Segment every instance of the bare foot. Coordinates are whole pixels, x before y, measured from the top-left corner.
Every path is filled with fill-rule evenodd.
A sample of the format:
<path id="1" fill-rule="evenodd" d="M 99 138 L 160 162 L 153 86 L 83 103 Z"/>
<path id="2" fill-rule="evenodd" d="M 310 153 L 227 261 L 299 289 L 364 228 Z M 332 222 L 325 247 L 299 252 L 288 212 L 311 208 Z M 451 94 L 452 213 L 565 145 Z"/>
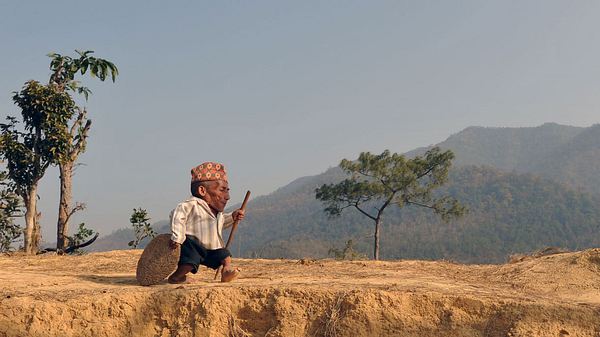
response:
<path id="1" fill-rule="evenodd" d="M 179 265 L 176 271 L 168 277 L 168 283 L 174 284 L 178 284 L 183 283 L 186 281 L 186 274 L 187 274 L 193 270 L 194 266 L 189 264 L 183 264 Z"/>
<path id="2" fill-rule="evenodd" d="M 239 276 L 240 272 L 240 270 L 238 269 L 231 269 L 227 270 L 224 270 L 222 271 L 221 282 L 230 282 L 234 280 Z"/>
<path id="3" fill-rule="evenodd" d="M 178 284 L 185 283 L 186 281 L 186 277 L 185 275 L 181 276 L 170 275 L 168 279 L 168 283 L 173 284 Z"/>

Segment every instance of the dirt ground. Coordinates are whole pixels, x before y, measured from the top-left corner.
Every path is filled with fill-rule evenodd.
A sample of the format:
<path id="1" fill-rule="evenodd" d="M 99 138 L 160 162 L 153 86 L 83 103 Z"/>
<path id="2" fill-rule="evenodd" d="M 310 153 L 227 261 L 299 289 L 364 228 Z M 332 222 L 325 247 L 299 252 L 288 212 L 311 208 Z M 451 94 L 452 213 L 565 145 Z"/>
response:
<path id="1" fill-rule="evenodd" d="M 141 250 L 116 251 L 75 256 L 44 255 L 29 257 L 18 255 L 0 257 L 0 336 L 62 336 L 269 336 L 600 336 L 600 248 L 587 251 L 549 255 L 504 265 L 464 265 L 443 261 L 345 261 L 323 260 L 234 260 L 242 272 L 240 279 L 224 284 L 213 280 L 214 271 L 203 269 L 183 285 L 162 284 L 150 287 L 138 286 L 135 279 L 135 269 Z"/>

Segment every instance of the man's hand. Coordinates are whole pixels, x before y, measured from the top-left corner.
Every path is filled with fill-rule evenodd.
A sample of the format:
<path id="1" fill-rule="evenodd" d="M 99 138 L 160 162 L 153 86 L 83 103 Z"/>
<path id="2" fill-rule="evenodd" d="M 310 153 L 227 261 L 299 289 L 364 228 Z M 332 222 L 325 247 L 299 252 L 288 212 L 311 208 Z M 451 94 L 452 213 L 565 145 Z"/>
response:
<path id="1" fill-rule="evenodd" d="M 244 219 L 245 214 L 245 210 L 239 209 L 232 213 L 233 220 L 236 221 L 242 221 L 240 220 Z"/>
<path id="2" fill-rule="evenodd" d="M 169 242 L 169 248 L 173 250 L 175 250 L 177 247 L 181 245 L 181 244 L 171 240 Z"/>

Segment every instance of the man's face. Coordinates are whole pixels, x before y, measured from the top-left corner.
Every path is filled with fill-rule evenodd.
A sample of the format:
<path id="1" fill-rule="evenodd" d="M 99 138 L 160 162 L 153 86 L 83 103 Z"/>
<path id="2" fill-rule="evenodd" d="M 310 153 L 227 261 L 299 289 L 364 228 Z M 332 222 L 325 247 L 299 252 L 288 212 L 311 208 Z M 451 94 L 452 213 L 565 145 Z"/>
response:
<path id="1" fill-rule="evenodd" d="M 229 199 L 230 199 L 228 182 L 226 181 L 218 180 L 209 182 L 206 186 L 201 186 L 199 189 L 200 195 L 207 203 L 212 210 L 219 212 L 223 212 Z"/>

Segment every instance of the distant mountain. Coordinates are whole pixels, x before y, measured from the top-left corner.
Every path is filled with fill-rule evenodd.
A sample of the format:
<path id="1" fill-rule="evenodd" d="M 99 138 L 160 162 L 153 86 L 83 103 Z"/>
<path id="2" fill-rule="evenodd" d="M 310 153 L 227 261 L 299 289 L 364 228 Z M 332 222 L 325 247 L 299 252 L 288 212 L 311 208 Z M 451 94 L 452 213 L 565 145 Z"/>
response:
<path id="1" fill-rule="evenodd" d="M 576 249 L 600 245 L 600 198 L 573 190 L 561 184 L 529 174 L 506 173 L 493 168 L 469 166 L 453 170 L 449 184 L 442 191 L 460 200 L 470 209 L 469 214 L 463 218 L 446 224 L 426 210 L 408 207 L 401 209 L 393 207 L 386 213 L 381 242 L 381 256 L 386 259 L 410 258 L 425 259 L 452 259 L 464 262 L 502 262 L 512 253 L 533 251 L 547 246 L 557 246 Z M 237 248 L 245 256 L 302 258 L 306 256 L 325 257 L 331 247 L 342 247 L 346 240 L 353 239 L 361 252 L 371 257 L 373 222 L 351 209 L 337 219 L 328 219 L 323 211 L 323 207 L 314 197 L 314 189 L 324 182 L 338 179 L 341 173 L 336 169 L 331 169 L 322 175 L 303 179 L 304 184 L 294 183 L 295 188 L 282 189 L 268 196 L 255 199 L 249 206 L 249 215 L 240 228 L 237 237 L 239 248 L 234 245 L 234 254 Z"/>
<path id="2" fill-rule="evenodd" d="M 441 192 L 451 194 L 469 207 L 470 213 L 462 219 L 446 224 L 426 210 L 408 207 L 403 209 L 391 208 L 385 215 L 381 241 L 381 256 L 385 259 L 411 258 L 424 259 L 451 259 L 464 262 L 503 262 L 509 254 L 527 252 L 548 246 L 556 246 L 577 249 L 600 245 L 600 156 L 600 125 L 584 128 L 558 125 L 549 123 L 535 128 L 492 128 L 470 127 L 452 136 L 438 145 L 443 148 L 454 150 L 456 167 L 451 171 L 450 181 Z M 298 179 L 268 195 L 255 198 L 249 202 L 247 219 L 240 226 L 232 250 L 235 256 L 279 258 L 326 257 L 330 248 L 340 248 L 351 238 L 360 252 L 371 257 L 373 223 L 355 211 L 345 211 L 340 218 L 328 219 L 323 210 L 323 205 L 315 199 L 314 190 L 323 184 L 342 180 L 345 174 L 338 168 L 331 168 L 322 174 Z M 93 249 L 126 248 L 133 235 L 130 231 L 117 231 L 96 243 Z M 410 156 L 423 153 L 429 148 L 420 148 L 406 154 Z M 159 232 L 168 232 L 168 224 L 164 222 L 159 225 Z"/>
<path id="3" fill-rule="evenodd" d="M 523 170 L 529 172 L 534 172 L 549 178 L 592 193 L 600 194 L 600 124 L 584 129 L 569 141 L 563 144 L 547 155 L 539 158 L 530 165 Z"/>
<path id="4" fill-rule="evenodd" d="M 450 137 L 446 140 L 436 145 L 444 149 L 451 149 L 456 155 L 455 165 L 459 166 L 472 165 L 487 165 L 506 171 L 513 171 L 521 173 L 534 173 L 588 192 L 600 194 L 600 125 L 594 125 L 586 128 L 560 125 L 553 123 L 547 123 L 538 127 L 518 128 L 502 128 L 470 127 Z M 408 157 L 423 153 L 431 147 L 425 147 L 408 152 Z"/>
<path id="5" fill-rule="evenodd" d="M 125 249 L 132 249 L 127 244 L 134 239 L 134 234 L 132 228 L 123 228 L 114 231 L 111 233 L 96 240 L 93 245 L 89 246 L 88 251 L 105 251 Z M 152 228 L 158 233 L 166 233 L 170 231 L 169 227 L 169 223 L 166 219 L 152 224 Z M 149 241 L 149 239 L 143 239 L 138 248 L 144 248 Z"/>

